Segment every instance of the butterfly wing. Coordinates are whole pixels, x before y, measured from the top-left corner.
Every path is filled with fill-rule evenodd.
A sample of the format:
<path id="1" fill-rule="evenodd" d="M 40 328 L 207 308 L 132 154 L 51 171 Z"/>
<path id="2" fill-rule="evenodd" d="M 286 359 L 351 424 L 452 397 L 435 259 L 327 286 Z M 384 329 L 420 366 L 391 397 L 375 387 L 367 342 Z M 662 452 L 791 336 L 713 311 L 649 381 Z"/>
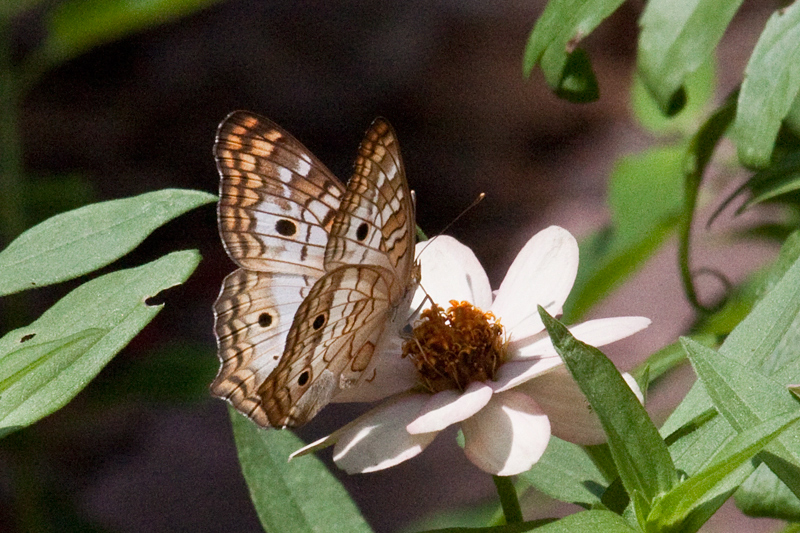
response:
<path id="1" fill-rule="evenodd" d="M 296 313 L 281 362 L 259 390 L 271 424 L 277 426 L 296 426 L 307 422 L 340 391 L 353 386 L 373 373 L 365 374 L 387 328 L 395 321 L 398 308 L 412 296 L 419 278 L 414 273 L 414 208 L 394 130 L 384 119 L 377 119 L 369 128 L 360 147 L 354 170 L 334 221 L 325 255 L 326 274 L 318 280 Z"/>
<path id="2" fill-rule="evenodd" d="M 353 172 L 335 218 L 325 253 L 325 269 L 329 272 L 345 264 L 368 264 L 382 267 L 393 273 L 399 280 L 409 280 L 414 264 L 415 215 L 413 198 L 409 189 L 395 131 L 385 119 L 379 118 L 372 123 L 360 145 Z"/>
<path id="3" fill-rule="evenodd" d="M 215 330 L 221 367 L 211 387 L 212 394 L 227 400 L 237 409 L 265 427 L 269 424 L 257 391 L 276 366 L 283 353 L 286 339 L 296 311 L 314 283 L 324 272 L 324 253 L 333 219 L 345 187 L 297 139 L 268 119 L 241 110 L 230 114 L 219 126 L 214 151 L 221 179 L 218 215 L 220 234 L 229 256 L 242 267 L 226 278 L 214 306 Z"/>
<path id="4" fill-rule="evenodd" d="M 217 375 L 211 385 L 211 394 L 228 401 L 238 410 L 263 426 L 268 426 L 269 422 L 262 406 L 258 389 L 278 365 L 296 312 L 316 281 L 313 277 L 290 273 L 258 272 L 238 269 L 225 278 L 219 296 L 214 305 L 215 328 L 221 365 Z"/>
<path id="5" fill-rule="evenodd" d="M 219 126 L 214 147 L 214 153 L 221 178 L 218 208 L 219 231 L 227 252 L 238 265 L 249 270 L 322 275 L 325 250 L 328 242 L 328 234 L 345 188 L 333 174 L 294 137 L 270 120 L 248 112 L 237 111 L 230 114 Z"/>

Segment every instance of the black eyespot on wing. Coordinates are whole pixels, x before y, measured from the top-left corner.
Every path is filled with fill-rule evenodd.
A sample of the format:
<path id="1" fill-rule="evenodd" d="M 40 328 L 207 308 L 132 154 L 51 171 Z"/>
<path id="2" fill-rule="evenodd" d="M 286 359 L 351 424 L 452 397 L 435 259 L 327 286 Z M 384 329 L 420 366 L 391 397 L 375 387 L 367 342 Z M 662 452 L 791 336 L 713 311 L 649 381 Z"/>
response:
<path id="1" fill-rule="evenodd" d="M 311 376 L 310 375 L 310 370 L 306 369 L 299 375 L 298 380 L 298 385 L 302 387 L 306 385 L 310 380 Z"/>
<path id="2" fill-rule="evenodd" d="M 326 317 L 324 313 L 319 315 L 315 318 L 315 319 L 312 325 L 314 329 L 314 330 L 318 330 L 322 327 L 323 327 L 326 321 Z"/>
<path id="3" fill-rule="evenodd" d="M 266 312 L 264 312 L 259 315 L 258 320 L 258 324 L 263 328 L 267 328 L 272 324 L 273 318 L 271 314 Z"/>
<path id="4" fill-rule="evenodd" d="M 36 333 L 30 333 L 32 334 L 27 334 L 22 337 L 19 342 L 22 343 L 26 342 L 34 338 L 35 334 Z"/>
<path id="5" fill-rule="evenodd" d="M 281 219 L 276 222 L 275 227 L 276 231 L 281 235 L 289 237 L 294 235 L 297 231 L 297 227 L 295 223 L 289 220 Z"/>
<path id="6" fill-rule="evenodd" d="M 358 241 L 362 241 L 365 240 L 368 234 L 369 227 L 367 223 L 363 222 L 357 229 L 356 233 L 356 237 Z"/>

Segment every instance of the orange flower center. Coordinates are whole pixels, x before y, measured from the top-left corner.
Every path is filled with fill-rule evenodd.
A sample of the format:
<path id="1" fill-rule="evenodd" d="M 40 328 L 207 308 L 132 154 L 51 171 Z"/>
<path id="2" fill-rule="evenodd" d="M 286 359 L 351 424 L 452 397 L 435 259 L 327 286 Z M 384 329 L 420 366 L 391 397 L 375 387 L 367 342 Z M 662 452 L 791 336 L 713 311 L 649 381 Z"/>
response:
<path id="1" fill-rule="evenodd" d="M 424 387 L 433 393 L 451 389 L 464 390 L 471 382 L 494 380 L 497 370 L 504 361 L 507 344 L 503 334 L 503 328 L 498 319 L 490 312 L 485 313 L 468 302 L 459 302 L 452 300 L 450 308 L 446 312 L 436 304 L 423 312 L 410 338 L 403 344 L 403 357 L 408 357 L 414 362 Z"/>

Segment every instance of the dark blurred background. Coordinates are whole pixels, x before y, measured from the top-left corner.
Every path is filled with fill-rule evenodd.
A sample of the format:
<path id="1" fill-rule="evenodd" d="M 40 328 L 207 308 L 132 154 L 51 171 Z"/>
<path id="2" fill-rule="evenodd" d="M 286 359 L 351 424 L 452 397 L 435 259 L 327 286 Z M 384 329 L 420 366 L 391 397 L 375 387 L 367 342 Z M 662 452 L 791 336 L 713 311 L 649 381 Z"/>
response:
<path id="1" fill-rule="evenodd" d="M 211 152 L 216 126 L 231 110 L 246 109 L 270 117 L 296 136 L 345 181 L 362 134 L 375 115 L 387 117 L 398 132 L 410 184 L 417 193 L 418 224 L 430 235 L 438 233 L 483 191 L 488 198 L 447 231 L 474 249 L 497 287 L 519 248 L 538 230 L 556 223 L 580 237 L 609 221 L 605 206 L 606 180 L 616 158 L 643 149 L 653 141 L 631 118 L 629 102 L 641 1 L 628 2 L 583 43 L 591 56 L 601 89 L 600 101 L 583 105 L 567 104 L 551 94 L 537 70 L 529 81 L 522 78 L 522 49 L 545 1 L 271 1 L 239 0 L 218 3 L 197 13 L 94 49 L 44 74 L 24 99 L 19 116 L 27 191 L 2 191 L 2 195 L 27 194 L 26 226 L 78 205 L 171 187 L 217 191 L 218 178 Z M 0 442 L 0 531 L 261 531 L 238 467 L 225 403 L 209 398 L 206 388 L 217 370 L 211 308 L 224 275 L 234 269 L 217 236 L 214 206 L 204 206 L 161 228 L 137 250 L 106 270 L 142 264 L 174 249 L 199 248 L 204 260 L 186 284 L 165 295 L 166 307 L 67 408 Z M 377 532 L 396 532 L 435 511 L 473 507 L 494 501 L 492 480 L 466 461 L 449 431 L 420 456 L 386 472 L 340 477 Z M 692 313 L 680 292 L 674 246 L 669 246 L 629 283 L 593 312 L 593 316 L 646 315 L 655 321 L 649 330 L 607 350 L 624 370 L 677 337 L 691 323 Z M 746 2 L 720 46 L 719 99 L 732 89 L 772 7 L 771 2 Z M 775 251 L 755 243 L 714 250 L 715 229 L 695 259 L 738 279 Z M 41 38 L 44 14 L 56 1 L 38 3 L 11 24 L 15 59 L 23 59 Z M 659 423 L 689 387 L 691 370 L 683 370 L 681 379 L 652 393 L 650 410 Z M 3 330 L 33 319 L 78 282 L 29 294 L 29 317 L 2 315 Z M 362 408 L 333 405 L 300 432 L 305 439 L 317 439 Z M 570 511 L 539 496 L 526 497 L 526 518 L 542 517 Z M 711 188 L 728 189 L 743 177 L 712 171 Z M 749 521 L 748 531 L 769 530 L 776 522 Z M 703 531 L 726 530 L 725 512 Z"/>

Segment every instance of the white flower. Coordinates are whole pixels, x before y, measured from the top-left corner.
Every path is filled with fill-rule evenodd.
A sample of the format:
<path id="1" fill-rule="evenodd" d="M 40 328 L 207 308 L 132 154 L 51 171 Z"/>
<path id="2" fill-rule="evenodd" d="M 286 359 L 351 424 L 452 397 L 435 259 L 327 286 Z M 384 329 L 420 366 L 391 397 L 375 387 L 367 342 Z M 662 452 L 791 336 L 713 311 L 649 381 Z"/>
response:
<path id="1" fill-rule="evenodd" d="M 465 454 L 477 467 L 496 475 L 514 475 L 530 469 L 543 454 L 552 434 L 578 444 L 594 444 L 606 441 L 600 423 L 552 345 L 536 308 L 540 304 L 552 315 L 559 315 L 574 282 L 578 264 L 578 246 L 572 234 L 554 225 L 533 236 L 517 256 L 494 298 L 486 275 L 472 251 L 451 237 L 441 236 L 431 242 L 420 257 L 424 287 L 434 302 L 441 304 L 453 300 L 472 304 L 449 309 L 447 314 L 460 314 L 452 323 L 467 320 L 466 331 L 488 341 L 477 348 L 469 345 L 467 360 L 453 360 L 453 353 L 466 353 L 457 349 L 441 357 L 436 348 L 447 344 L 448 331 L 434 324 L 445 320 L 446 313 L 427 311 L 430 323 L 424 333 L 422 323 L 415 330 L 415 340 L 406 342 L 404 358 L 398 357 L 400 340 L 392 338 L 381 348 L 376 379 L 337 396 L 337 402 L 395 396 L 330 435 L 295 452 L 294 457 L 335 443 L 333 461 L 349 473 L 376 471 L 393 466 L 420 453 L 443 428 L 459 423 L 465 439 Z M 648 326 L 651 320 L 643 317 L 620 317 L 587 321 L 569 329 L 576 338 L 598 347 L 622 339 Z M 640 392 L 629 375 L 625 378 L 640 398 Z M 423 304 L 423 294 L 418 294 L 412 310 Z M 504 337 L 495 334 L 504 330 Z"/>

